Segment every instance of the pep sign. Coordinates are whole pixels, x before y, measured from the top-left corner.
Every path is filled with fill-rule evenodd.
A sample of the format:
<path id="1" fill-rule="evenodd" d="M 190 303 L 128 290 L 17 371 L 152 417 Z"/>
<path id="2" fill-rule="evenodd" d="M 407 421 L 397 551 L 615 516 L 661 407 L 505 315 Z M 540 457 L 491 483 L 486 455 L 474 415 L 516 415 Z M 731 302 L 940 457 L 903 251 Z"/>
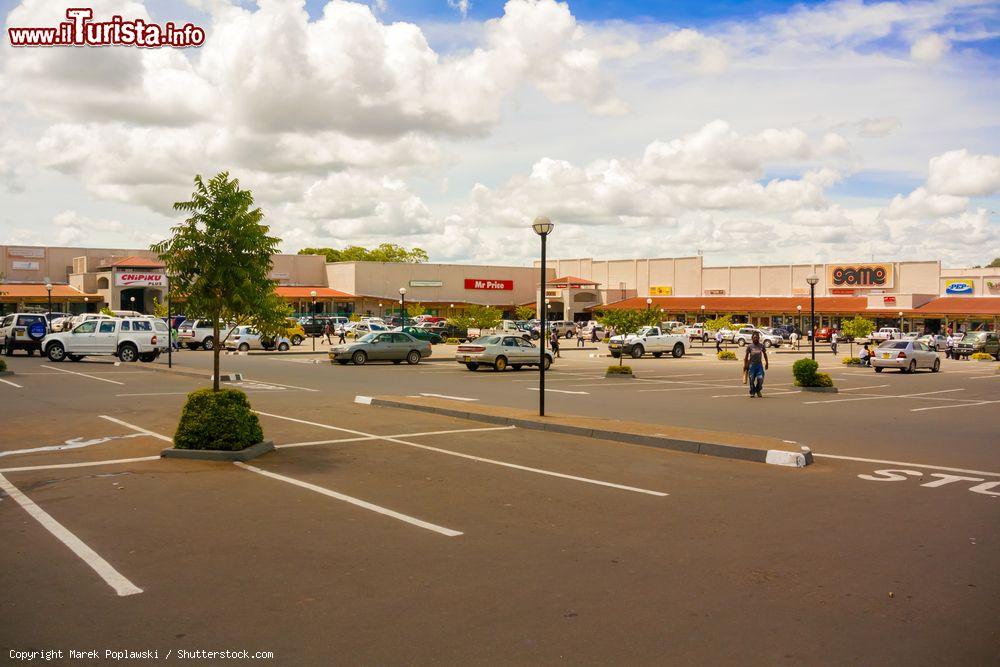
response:
<path id="1" fill-rule="evenodd" d="M 866 287 L 892 287 L 892 265 L 872 264 L 862 264 L 858 265 L 829 265 L 829 285 L 834 288 L 841 287 L 861 288 Z"/>

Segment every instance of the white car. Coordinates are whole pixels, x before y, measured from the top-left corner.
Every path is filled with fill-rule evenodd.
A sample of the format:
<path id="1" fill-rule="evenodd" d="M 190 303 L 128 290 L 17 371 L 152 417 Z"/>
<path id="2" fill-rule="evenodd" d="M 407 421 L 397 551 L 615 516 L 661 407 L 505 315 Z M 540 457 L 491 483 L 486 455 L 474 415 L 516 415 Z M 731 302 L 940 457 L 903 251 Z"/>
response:
<path id="1" fill-rule="evenodd" d="M 361 337 L 369 333 L 376 332 L 388 331 L 389 329 L 386 325 L 367 322 L 348 323 L 345 331 L 352 333 L 357 337 Z"/>
<path id="2" fill-rule="evenodd" d="M 609 350 L 612 356 L 616 358 L 624 354 L 636 359 L 640 358 L 647 352 L 658 358 L 667 352 L 676 358 L 682 357 L 687 351 L 689 341 L 687 335 L 682 333 L 678 334 L 665 333 L 661 327 L 651 326 L 641 327 L 637 333 L 624 336 L 613 336 L 609 342 Z"/>
<path id="3" fill-rule="evenodd" d="M 705 328 L 704 323 L 697 323 L 683 327 L 684 331 L 692 341 L 697 340 L 701 340 L 703 343 L 709 341 L 709 335 Z"/>
<path id="4" fill-rule="evenodd" d="M 190 349 L 195 350 L 201 348 L 207 350 L 213 350 L 215 342 L 213 335 L 213 323 L 209 320 L 199 319 L 197 320 L 183 322 L 178 329 L 178 341 Z M 223 344 L 232 327 L 225 325 L 220 325 L 219 335 L 223 340 Z"/>
<path id="5" fill-rule="evenodd" d="M 292 345 L 290 339 L 282 335 L 276 338 L 263 336 L 251 326 L 240 326 L 226 339 L 226 348 L 245 352 L 254 349 L 288 351 Z"/>
<path id="6" fill-rule="evenodd" d="M 931 349 L 937 351 L 944 351 L 948 349 L 947 336 L 936 334 L 925 334 L 915 339 L 927 345 Z"/>
<path id="7" fill-rule="evenodd" d="M 30 357 L 37 350 L 41 353 L 42 347 L 41 342 L 49 331 L 48 322 L 45 315 L 37 313 L 13 313 L 0 318 L 0 343 L 6 356 L 11 356 L 16 349 L 25 349 Z"/>
<path id="8" fill-rule="evenodd" d="M 169 347 L 169 331 L 164 320 L 144 317 L 128 318 L 89 319 L 67 332 L 51 333 L 42 340 L 42 349 L 51 362 L 61 362 L 67 359 L 77 361 L 86 356 L 116 356 L 121 362 L 152 362 Z"/>
<path id="9" fill-rule="evenodd" d="M 780 347 L 784 339 L 779 334 L 773 333 L 769 333 L 766 331 L 752 327 L 742 327 L 733 334 L 733 341 L 742 347 L 748 345 L 752 340 L 753 333 L 759 334 L 761 343 L 766 347 Z"/>
<path id="10" fill-rule="evenodd" d="M 869 338 L 873 341 L 884 341 L 902 338 L 902 333 L 899 328 L 889 327 L 881 327 L 878 331 L 873 333 Z"/>
<path id="11" fill-rule="evenodd" d="M 930 349 L 925 343 L 918 341 L 890 340 L 879 346 L 874 352 L 871 363 L 876 373 L 880 373 L 886 368 L 896 368 L 905 373 L 912 373 L 919 368 L 928 368 L 935 372 L 939 372 L 941 363 L 937 352 Z"/>

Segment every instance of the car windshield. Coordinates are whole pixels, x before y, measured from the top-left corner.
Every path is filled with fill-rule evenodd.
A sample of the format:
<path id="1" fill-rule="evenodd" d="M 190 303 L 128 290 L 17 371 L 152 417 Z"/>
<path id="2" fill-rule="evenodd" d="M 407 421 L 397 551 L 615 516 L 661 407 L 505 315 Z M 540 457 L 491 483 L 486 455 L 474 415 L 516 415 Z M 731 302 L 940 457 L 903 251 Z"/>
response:
<path id="1" fill-rule="evenodd" d="M 981 341 L 986 339 L 986 334 L 982 332 L 973 332 L 969 333 L 966 333 L 962 341 L 977 342 Z"/>
<path id="2" fill-rule="evenodd" d="M 906 349 L 910 344 L 909 342 L 905 341 L 891 341 L 881 344 L 879 349 Z"/>
<path id="3" fill-rule="evenodd" d="M 487 337 L 482 337 L 473 341 L 474 344 L 483 345 L 495 345 L 499 343 L 501 339 L 499 336 L 485 336 Z"/>
<path id="4" fill-rule="evenodd" d="M 377 335 L 374 333 L 369 333 L 357 339 L 357 342 L 364 343 L 371 343 L 376 339 Z"/>

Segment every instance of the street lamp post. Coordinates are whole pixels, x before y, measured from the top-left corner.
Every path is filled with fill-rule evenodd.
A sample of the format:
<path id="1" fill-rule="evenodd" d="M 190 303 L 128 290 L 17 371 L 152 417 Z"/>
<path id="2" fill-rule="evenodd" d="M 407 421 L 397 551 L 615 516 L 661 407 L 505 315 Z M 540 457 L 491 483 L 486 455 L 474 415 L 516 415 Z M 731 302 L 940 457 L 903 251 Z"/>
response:
<path id="1" fill-rule="evenodd" d="M 172 307 L 169 283 L 168 283 L 167 288 L 166 301 L 167 311 L 168 341 L 168 368 L 172 368 L 172 353 L 174 341 L 173 340 L 174 325 L 171 313 L 171 305 Z"/>
<path id="2" fill-rule="evenodd" d="M 399 289 L 401 309 L 401 328 L 406 326 L 406 321 L 405 296 L 407 291 L 405 287 L 400 287 Z"/>
<path id="3" fill-rule="evenodd" d="M 316 290 L 310 290 L 311 304 L 311 309 L 312 323 L 315 327 L 318 323 L 316 320 L 316 298 L 317 294 Z M 312 351 L 315 352 L 315 346 L 316 334 L 312 334 Z"/>
<path id="4" fill-rule="evenodd" d="M 380 319 L 382 319 L 384 315 L 383 304 L 384 303 L 380 303 L 378 304 L 379 310 L 379 315 Z"/>
<path id="5" fill-rule="evenodd" d="M 647 310 L 650 310 L 652 302 L 652 299 L 649 297 L 648 296 L 646 300 Z"/>
<path id="6" fill-rule="evenodd" d="M 801 304 L 796 306 L 797 312 L 796 328 L 801 329 L 801 312 L 802 308 Z M 801 339 L 800 335 L 796 335 L 796 350 L 800 349 Z"/>
<path id="7" fill-rule="evenodd" d="M 543 295 L 546 285 L 546 240 L 555 225 L 547 217 L 539 216 L 534 220 L 532 227 L 534 231 L 541 239 L 540 288 Z M 544 417 L 545 393 L 545 332 L 547 303 L 545 308 L 540 308 L 541 312 L 540 317 L 540 335 L 541 339 L 539 349 L 539 415 Z"/>
<path id="8" fill-rule="evenodd" d="M 134 313 L 135 311 L 135 303 L 136 299 L 133 295 L 131 298 L 130 296 L 130 308 Z"/>
<path id="9" fill-rule="evenodd" d="M 900 333 L 902 336 L 903 330 L 903 318 L 904 314 L 902 310 L 898 312 L 899 322 L 899 327 Z"/>
<path id="10" fill-rule="evenodd" d="M 810 311 L 811 315 L 810 326 L 811 358 L 815 361 L 815 340 L 816 336 L 815 323 L 815 286 L 818 282 L 818 277 L 815 273 L 811 273 L 806 280 L 810 287 Z"/>
<path id="11" fill-rule="evenodd" d="M 52 283 L 47 281 L 45 287 L 47 291 L 48 299 L 48 313 L 46 317 L 46 321 L 47 329 L 51 332 L 51 326 L 52 300 L 51 295 L 53 287 Z"/>

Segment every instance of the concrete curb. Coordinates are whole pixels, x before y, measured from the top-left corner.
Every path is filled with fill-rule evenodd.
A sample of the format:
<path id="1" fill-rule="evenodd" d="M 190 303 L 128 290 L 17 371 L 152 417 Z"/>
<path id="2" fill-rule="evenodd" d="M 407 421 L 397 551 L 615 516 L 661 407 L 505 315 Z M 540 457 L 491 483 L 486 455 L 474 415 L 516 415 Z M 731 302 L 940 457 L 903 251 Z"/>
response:
<path id="1" fill-rule="evenodd" d="M 824 387 L 802 386 L 796 387 L 803 391 L 815 392 L 824 393 L 839 393 L 838 387 Z"/>
<path id="2" fill-rule="evenodd" d="M 164 458 L 172 458 L 217 461 L 246 461 L 251 460 L 275 449 L 273 442 L 268 440 L 256 444 L 242 450 L 205 450 L 169 448 L 161 451 L 160 456 Z"/>
<path id="3" fill-rule="evenodd" d="M 472 411 L 411 403 L 389 399 L 359 395 L 355 397 L 355 403 L 372 406 L 405 409 L 500 425 L 512 425 L 517 427 L 654 447 L 680 452 L 799 468 L 807 466 L 814 462 L 812 452 L 803 446 L 802 452 L 756 448 L 680 439 L 660 434 L 646 435 L 546 422 L 541 418 L 531 419 L 479 413 Z"/>
<path id="4" fill-rule="evenodd" d="M 0 377 L 11 376 L 15 375 L 15 372 L 10 370 L 3 370 L 5 371 L 0 371 Z"/>

